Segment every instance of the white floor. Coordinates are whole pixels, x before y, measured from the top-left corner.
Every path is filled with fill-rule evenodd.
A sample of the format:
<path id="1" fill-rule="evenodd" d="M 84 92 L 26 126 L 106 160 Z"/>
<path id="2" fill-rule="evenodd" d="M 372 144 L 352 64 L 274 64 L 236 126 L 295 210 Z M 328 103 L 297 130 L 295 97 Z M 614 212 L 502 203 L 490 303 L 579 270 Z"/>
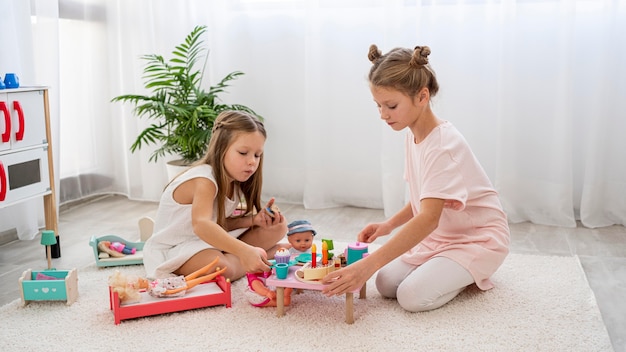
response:
<path id="1" fill-rule="evenodd" d="M 626 227 L 614 226 L 599 229 L 575 228 L 562 228 L 536 225 L 529 223 L 511 224 L 512 241 L 511 253 L 569 256 L 578 255 L 590 285 L 595 295 L 615 351 L 626 351 Z M 53 260 L 53 266 L 59 268 L 81 268 L 94 263 L 93 252 L 88 244 L 90 237 L 112 234 L 131 240 L 139 239 L 137 221 L 142 215 L 154 216 L 157 203 L 132 201 L 122 196 L 103 196 L 71 206 L 64 206 L 60 208 L 59 231 L 61 246 L 61 257 Z M 340 241 L 354 241 L 357 233 L 365 223 L 383 220 L 384 216 L 381 210 L 354 208 L 350 207 L 320 210 L 306 210 L 300 205 L 278 204 L 281 210 L 289 220 L 306 219 L 312 222 L 320 235 Z M 30 268 L 46 268 L 45 249 L 36 240 L 30 241 L 14 241 L 0 246 L 0 306 L 19 298 L 18 279 L 23 271 Z"/>

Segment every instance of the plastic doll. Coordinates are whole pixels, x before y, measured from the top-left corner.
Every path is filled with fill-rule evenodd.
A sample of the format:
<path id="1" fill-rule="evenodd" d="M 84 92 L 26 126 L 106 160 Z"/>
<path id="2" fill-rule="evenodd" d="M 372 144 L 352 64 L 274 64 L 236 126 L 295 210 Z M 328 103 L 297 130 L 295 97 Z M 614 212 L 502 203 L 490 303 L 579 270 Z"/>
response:
<path id="1" fill-rule="evenodd" d="M 248 294 L 247 294 L 250 304 L 256 307 L 276 307 L 277 305 L 275 290 L 268 288 L 265 283 L 265 279 L 270 273 L 263 272 L 265 273 L 247 273 L 246 275 L 248 282 Z M 290 304 L 292 288 L 284 288 L 284 306 L 288 306 Z"/>
<path id="2" fill-rule="evenodd" d="M 109 277 L 108 283 L 112 290 L 118 293 L 119 297 L 122 302 L 135 302 L 140 300 L 140 291 L 145 290 L 152 296 L 157 297 L 176 297 L 183 296 L 190 289 L 198 285 L 212 280 L 226 271 L 226 268 L 221 268 L 217 267 L 212 273 L 207 274 L 213 266 L 218 263 L 219 258 L 217 256 L 211 263 L 193 273 L 186 276 L 181 276 L 171 277 L 149 281 L 149 279 L 132 276 L 127 276 L 117 271 Z"/>
<path id="3" fill-rule="evenodd" d="M 287 236 L 288 241 L 291 245 L 290 251 L 292 255 L 298 255 L 304 253 L 310 253 L 312 244 L 313 244 L 313 239 L 316 234 L 316 232 L 313 228 L 310 222 L 306 220 L 297 220 L 292 222 L 288 225 L 288 229 Z"/>
<path id="4" fill-rule="evenodd" d="M 120 253 L 127 254 L 135 254 L 136 252 L 136 248 L 129 247 L 124 244 L 120 242 L 112 242 L 108 247 Z"/>
<path id="5" fill-rule="evenodd" d="M 100 258 L 106 257 L 107 255 L 111 257 L 117 258 L 126 256 L 122 253 L 111 248 L 111 242 L 109 241 L 100 241 L 97 246 L 100 254 Z"/>
<path id="6" fill-rule="evenodd" d="M 148 289 L 149 281 L 144 278 L 122 274 L 119 270 L 116 270 L 113 275 L 109 276 L 108 283 L 113 292 L 117 292 L 121 302 L 126 303 L 140 302 L 140 291 L 143 290 Z"/>
<path id="7" fill-rule="evenodd" d="M 204 267 L 186 276 L 180 276 L 158 279 L 150 282 L 148 289 L 149 294 L 155 297 L 176 297 L 184 295 L 186 291 L 202 283 L 207 282 L 222 274 L 226 271 L 226 267 L 222 268 L 217 267 L 213 273 L 204 275 L 202 274 L 209 272 L 210 268 L 216 265 L 219 261 L 219 257 L 216 257 L 213 261 Z"/>

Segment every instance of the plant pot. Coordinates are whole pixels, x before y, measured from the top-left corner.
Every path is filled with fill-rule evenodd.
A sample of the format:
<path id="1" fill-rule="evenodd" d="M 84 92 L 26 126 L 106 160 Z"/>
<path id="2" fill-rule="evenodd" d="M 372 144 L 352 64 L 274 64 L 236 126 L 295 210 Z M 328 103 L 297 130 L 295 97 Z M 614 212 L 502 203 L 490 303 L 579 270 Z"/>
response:
<path id="1" fill-rule="evenodd" d="M 176 159 L 178 160 L 173 160 L 169 161 L 166 163 L 166 167 L 168 178 L 171 181 L 174 177 L 188 169 L 191 166 L 183 160 L 181 159 Z"/>

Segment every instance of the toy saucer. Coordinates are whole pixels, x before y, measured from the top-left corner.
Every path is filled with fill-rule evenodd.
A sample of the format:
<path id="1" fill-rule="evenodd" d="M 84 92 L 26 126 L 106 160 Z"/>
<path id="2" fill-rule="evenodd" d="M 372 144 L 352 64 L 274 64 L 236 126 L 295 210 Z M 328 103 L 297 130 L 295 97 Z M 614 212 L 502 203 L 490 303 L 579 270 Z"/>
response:
<path id="1" fill-rule="evenodd" d="M 292 259 L 291 259 L 288 264 L 288 266 L 290 266 L 297 265 L 298 263 L 296 260 Z M 273 259 L 269 259 L 271 260 L 267 260 L 270 262 L 271 266 L 270 266 L 271 268 L 275 267 L 276 263 L 277 262 Z"/>
<path id="2" fill-rule="evenodd" d="M 311 262 L 312 260 L 312 254 L 310 253 L 302 253 L 296 257 L 295 260 L 300 263 L 304 263 Z M 318 261 L 321 261 L 322 257 L 321 253 L 316 255 Z"/>

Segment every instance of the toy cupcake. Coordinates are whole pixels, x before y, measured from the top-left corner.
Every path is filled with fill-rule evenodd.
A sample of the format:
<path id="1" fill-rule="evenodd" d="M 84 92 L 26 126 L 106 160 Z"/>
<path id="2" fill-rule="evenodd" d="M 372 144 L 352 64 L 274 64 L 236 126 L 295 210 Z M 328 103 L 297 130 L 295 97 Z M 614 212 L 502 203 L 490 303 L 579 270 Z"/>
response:
<path id="1" fill-rule="evenodd" d="M 291 257 L 291 255 L 288 249 L 284 248 L 281 248 L 276 251 L 274 258 L 277 264 L 282 263 L 289 264 Z"/>

